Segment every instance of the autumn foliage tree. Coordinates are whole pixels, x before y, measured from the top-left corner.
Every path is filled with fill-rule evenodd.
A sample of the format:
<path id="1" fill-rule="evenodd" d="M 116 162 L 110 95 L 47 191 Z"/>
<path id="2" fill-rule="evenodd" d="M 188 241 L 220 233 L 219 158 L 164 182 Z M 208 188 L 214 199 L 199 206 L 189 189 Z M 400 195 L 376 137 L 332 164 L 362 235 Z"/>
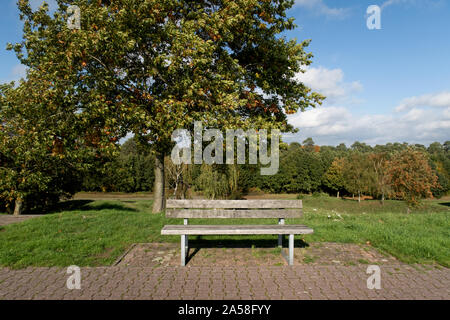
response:
<path id="1" fill-rule="evenodd" d="M 427 156 L 423 152 L 415 150 L 412 148 L 408 148 L 393 155 L 392 159 L 389 162 L 389 168 L 388 172 L 391 186 L 396 197 L 405 200 L 409 208 L 418 206 L 420 202 L 420 199 L 432 197 L 431 189 L 437 187 L 437 176 L 430 167 Z"/>
<path id="2" fill-rule="evenodd" d="M 278 129 L 285 132 L 294 130 L 287 122 L 287 115 L 320 103 L 323 97 L 295 80 L 295 74 L 311 63 L 312 54 L 304 52 L 309 41 L 288 40 L 279 34 L 295 27 L 293 19 L 286 16 L 286 11 L 294 4 L 292 0 L 267 1 L 261 0 L 190 1 L 184 0 L 126 0 L 104 1 L 78 0 L 58 0 L 58 7 L 52 17 L 45 6 L 33 13 L 28 0 L 20 0 L 18 4 L 24 24 L 23 41 L 12 46 L 22 63 L 32 69 L 41 70 L 55 82 L 69 84 L 73 90 L 66 92 L 78 100 L 79 112 L 104 121 L 104 127 L 98 128 L 103 136 L 113 128 L 133 132 L 141 143 L 149 144 L 155 154 L 154 213 L 165 208 L 164 181 L 164 157 L 172 146 L 171 135 L 174 130 L 180 128 L 192 129 L 194 121 L 202 121 L 204 127 Z M 77 5 L 81 12 L 81 29 L 67 29 L 68 5 Z"/>

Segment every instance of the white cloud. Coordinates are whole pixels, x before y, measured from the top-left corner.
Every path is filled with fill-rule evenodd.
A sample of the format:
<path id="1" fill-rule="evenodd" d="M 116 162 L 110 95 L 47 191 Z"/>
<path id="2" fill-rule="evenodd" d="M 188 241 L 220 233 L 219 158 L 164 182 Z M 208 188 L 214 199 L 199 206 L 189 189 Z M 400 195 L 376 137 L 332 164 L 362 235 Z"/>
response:
<path id="1" fill-rule="evenodd" d="M 443 112 L 443 116 L 448 119 L 450 119 L 450 107 L 446 108 Z"/>
<path id="2" fill-rule="evenodd" d="M 329 69 L 322 67 L 315 68 L 307 67 L 305 73 L 298 73 L 296 76 L 297 81 L 303 82 L 306 85 L 315 91 L 327 96 L 326 103 L 332 103 L 346 101 L 355 93 L 360 91 L 364 88 L 361 83 L 357 81 L 351 82 L 344 82 L 344 72 L 340 69 Z"/>
<path id="3" fill-rule="evenodd" d="M 385 1 L 381 6 L 382 11 L 385 8 L 392 5 L 402 3 L 408 2 L 410 0 L 389 0 Z"/>
<path id="4" fill-rule="evenodd" d="M 355 94 L 363 88 L 359 81 L 349 82 L 344 82 L 344 72 L 340 69 L 329 69 L 322 67 L 316 68 L 307 68 L 305 73 L 298 74 L 296 78 L 315 91 L 322 93 L 328 97 L 323 106 L 322 106 L 289 116 L 289 123 L 300 130 L 296 135 L 285 135 L 285 142 L 302 141 L 308 137 L 312 137 L 316 143 L 322 144 L 336 145 L 343 142 L 350 146 L 355 140 L 371 144 L 384 144 L 388 142 L 403 142 L 428 144 L 435 141 L 445 141 L 449 139 L 450 125 L 450 91 L 405 98 L 400 103 L 394 110 L 385 114 L 364 114 L 362 110 L 356 110 L 363 105 L 350 105 L 355 99 Z"/>
<path id="5" fill-rule="evenodd" d="M 409 97 L 402 100 L 398 106 L 394 109 L 398 112 L 405 111 L 411 108 L 418 107 L 450 107 L 450 91 L 444 91 L 439 93 L 431 94 L 425 94 L 425 95 Z"/>
<path id="6" fill-rule="evenodd" d="M 357 141 L 365 142 L 372 145 L 379 144 L 384 144 L 388 142 L 403 142 L 428 144 L 435 141 L 443 141 L 448 140 L 450 129 L 450 108 L 433 112 L 421 109 L 414 109 L 405 114 L 392 113 L 390 114 L 370 114 L 359 116 L 351 112 L 347 107 L 340 107 L 333 106 L 329 107 L 320 107 L 316 109 L 312 109 L 290 116 L 289 122 L 296 127 L 300 129 L 299 133 L 292 135 L 286 135 L 285 140 L 289 142 L 294 141 L 302 141 L 308 137 L 313 137 L 314 141 L 319 144 L 337 145 L 342 142 L 346 143 L 348 146 Z"/>
<path id="7" fill-rule="evenodd" d="M 416 121 L 420 119 L 425 116 L 425 110 L 416 108 L 412 109 L 407 113 L 403 116 L 402 115 L 402 120 L 407 121 Z"/>
<path id="8" fill-rule="evenodd" d="M 304 7 L 308 9 L 313 11 L 318 14 L 327 16 L 329 17 L 342 18 L 346 17 L 349 13 L 350 8 L 332 8 L 325 4 L 324 0 L 296 0 L 295 5 Z"/>
<path id="9" fill-rule="evenodd" d="M 300 114 L 298 114 L 291 119 L 290 123 L 296 127 L 303 129 L 311 129 L 321 134 L 333 134 L 342 132 L 347 130 L 346 125 L 348 117 L 352 115 L 350 113 L 346 108 L 340 107 L 331 107 L 323 108 L 319 107 L 319 108 L 309 110 Z"/>
<path id="10" fill-rule="evenodd" d="M 382 10 L 389 6 L 396 5 L 404 4 L 417 6 L 428 7 L 428 8 L 432 6 L 438 8 L 445 3 L 444 2 L 443 0 L 387 0 L 380 6 Z"/>

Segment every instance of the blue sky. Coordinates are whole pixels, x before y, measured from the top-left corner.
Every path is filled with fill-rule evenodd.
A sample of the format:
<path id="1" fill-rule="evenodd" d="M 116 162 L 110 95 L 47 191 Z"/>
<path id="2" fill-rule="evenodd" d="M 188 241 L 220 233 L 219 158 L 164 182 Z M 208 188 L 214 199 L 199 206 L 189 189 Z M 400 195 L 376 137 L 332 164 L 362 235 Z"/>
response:
<path id="1" fill-rule="evenodd" d="M 313 63 L 304 74 L 299 74 L 298 79 L 328 97 L 323 106 L 290 116 L 290 122 L 301 130 L 298 134 L 285 136 L 286 141 L 301 141 L 310 136 L 319 144 L 335 145 L 343 141 L 348 145 L 357 140 L 371 144 L 391 142 L 403 142 L 428 144 L 434 141 L 444 142 L 450 138 L 450 0 L 298 0 L 288 14 L 296 19 L 297 28 L 285 34 L 287 38 L 313 39 L 308 49 L 314 54 Z M 15 0 L 4 0 L 0 17 L 0 81 L 14 80 L 24 75 L 24 70 L 13 53 L 5 50 L 6 43 L 20 41 L 21 27 Z M 381 6 L 381 30 L 369 30 L 366 25 L 366 10 L 369 5 Z M 31 0 L 36 8 L 42 0 Z"/>

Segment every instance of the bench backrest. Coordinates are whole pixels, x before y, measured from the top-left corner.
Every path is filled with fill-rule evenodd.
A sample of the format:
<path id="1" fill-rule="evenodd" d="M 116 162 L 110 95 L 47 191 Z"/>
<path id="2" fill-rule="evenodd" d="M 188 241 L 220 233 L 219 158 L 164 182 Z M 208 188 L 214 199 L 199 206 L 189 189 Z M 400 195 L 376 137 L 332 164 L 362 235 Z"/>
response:
<path id="1" fill-rule="evenodd" d="M 302 216 L 302 200 L 167 200 L 166 207 L 166 217 L 171 218 L 183 218 L 187 219 L 192 218 L 283 218 L 298 218 Z"/>

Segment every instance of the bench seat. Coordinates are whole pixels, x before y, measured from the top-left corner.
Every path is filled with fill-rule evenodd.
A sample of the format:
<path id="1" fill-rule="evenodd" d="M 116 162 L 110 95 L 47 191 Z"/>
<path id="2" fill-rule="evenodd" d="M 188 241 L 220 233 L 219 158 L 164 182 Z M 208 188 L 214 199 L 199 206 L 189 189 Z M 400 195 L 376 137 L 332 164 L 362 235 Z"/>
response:
<path id="1" fill-rule="evenodd" d="M 285 234 L 283 235 L 296 234 L 312 234 L 314 230 L 304 225 L 165 225 L 161 231 L 161 235 L 278 235 Z"/>

